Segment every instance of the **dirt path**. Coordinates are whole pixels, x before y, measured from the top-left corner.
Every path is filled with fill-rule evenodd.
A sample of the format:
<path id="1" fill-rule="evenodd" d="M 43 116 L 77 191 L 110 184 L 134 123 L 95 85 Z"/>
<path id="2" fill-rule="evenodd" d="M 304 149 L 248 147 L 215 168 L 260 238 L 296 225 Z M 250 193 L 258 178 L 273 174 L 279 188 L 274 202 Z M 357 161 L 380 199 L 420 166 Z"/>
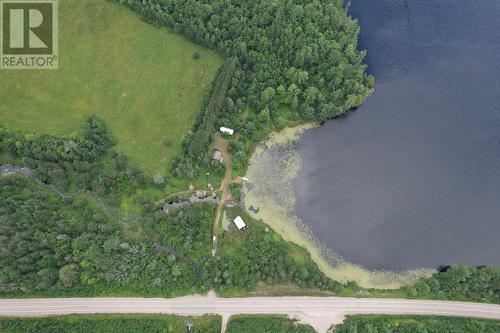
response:
<path id="1" fill-rule="evenodd" d="M 216 150 L 220 151 L 223 157 L 223 162 L 225 166 L 225 176 L 221 183 L 220 189 L 222 192 L 217 208 L 216 215 L 214 220 L 212 233 L 213 235 L 212 256 L 215 256 L 217 247 L 217 241 L 216 237 L 217 233 L 217 229 L 222 213 L 225 202 L 229 195 L 229 185 L 233 182 L 232 155 L 228 151 L 229 141 L 223 138 L 220 134 L 216 134 L 214 141 L 211 146 L 211 151 L 216 149 Z"/>
<path id="2" fill-rule="evenodd" d="M 223 162 L 225 166 L 226 173 L 224 178 L 221 183 L 220 190 L 222 192 L 220 200 L 218 204 L 216 215 L 214 220 L 213 229 L 213 237 L 212 256 L 215 256 L 217 247 L 217 241 L 216 237 L 218 225 L 221 219 L 225 201 L 231 198 L 229 186 L 234 183 L 241 184 L 243 178 L 239 176 L 233 179 L 232 156 L 228 151 L 229 141 L 223 138 L 220 134 L 216 134 L 214 141 L 211 146 L 211 151 L 215 149 L 220 151 L 223 157 Z M 238 139 L 238 136 L 235 137 Z"/>

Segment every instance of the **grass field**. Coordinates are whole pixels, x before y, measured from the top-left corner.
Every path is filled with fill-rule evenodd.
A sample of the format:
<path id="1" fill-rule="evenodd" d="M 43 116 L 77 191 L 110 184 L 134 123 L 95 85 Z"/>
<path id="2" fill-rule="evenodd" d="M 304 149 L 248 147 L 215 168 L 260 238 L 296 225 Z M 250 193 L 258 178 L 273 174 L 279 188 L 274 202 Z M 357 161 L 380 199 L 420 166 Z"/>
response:
<path id="1" fill-rule="evenodd" d="M 96 114 L 105 121 L 118 142 L 118 146 L 134 163 L 150 173 L 164 172 L 168 161 L 179 151 L 182 136 L 189 131 L 202 99 L 223 59 L 214 53 L 198 46 L 163 28 L 156 28 L 142 21 L 131 11 L 117 4 L 103 0 L 65 0 L 59 2 L 59 70 L 0 70 L 0 122 L 10 128 L 24 131 L 60 135 L 67 135 L 78 130 L 85 118 L 92 114 Z M 196 51 L 202 56 L 196 60 L 191 56 Z M 171 142 L 168 148 L 164 140 Z"/>

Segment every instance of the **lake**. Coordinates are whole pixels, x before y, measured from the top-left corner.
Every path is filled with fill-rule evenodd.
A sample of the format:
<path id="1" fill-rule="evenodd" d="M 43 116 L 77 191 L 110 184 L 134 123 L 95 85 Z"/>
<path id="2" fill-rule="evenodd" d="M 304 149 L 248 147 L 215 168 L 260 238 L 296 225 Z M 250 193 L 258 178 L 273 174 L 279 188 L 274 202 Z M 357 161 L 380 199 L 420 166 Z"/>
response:
<path id="1" fill-rule="evenodd" d="M 314 236 L 323 244 L 347 260 L 372 269 L 406 270 L 410 268 L 433 267 L 458 263 L 471 265 L 500 264 L 500 1 L 430 0 L 353 0 L 350 10 L 352 16 L 358 18 L 361 26 L 360 48 L 368 50 L 367 63 L 376 80 L 376 90 L 359 109 L 307 132 L 295 143 L 301 159 L 301 168 L 294 180 L 295 202 L 295 215 L 307 225 Z"/>

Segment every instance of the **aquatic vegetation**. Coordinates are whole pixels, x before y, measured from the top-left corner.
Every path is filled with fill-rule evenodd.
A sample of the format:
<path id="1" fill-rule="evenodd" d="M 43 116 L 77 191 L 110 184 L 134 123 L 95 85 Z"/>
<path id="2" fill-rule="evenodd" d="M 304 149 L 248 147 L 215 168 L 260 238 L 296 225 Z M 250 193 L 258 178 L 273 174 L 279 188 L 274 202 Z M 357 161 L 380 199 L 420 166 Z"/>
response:
<path id="1" fill-rule="evenodd" d="M 301 168 L 301 157 L 297 149 L 297 139 L 301 137 L 310 126 L 301 126 L 294 128 L 288 128 L 281 132 L 273 135 L 265 142 L 257 148 L 250 161 L 250 165 L 247 173 L 249 180 L 244 189 L 244 200 L 247 208 L 251 206 L 259 208 L 259 212 L 251 215 L 261 219 L 282 235 L 285 240 L 291 241 L 305 248 L 310 252 L 313 259 L 327 276 L 337 281 L 345 282 L 353 281 L 366 288 L 394 289 L 416 282 L 419 278 L 430 275 L 434 270 L 421 269 L 404 272 L 378 271 L 370 271 L 357 264 L 348 262 L 333 250 L 323 245 L 311 232 L 306 223 L 298 218 L 295 214 L 295 203 L 294 180 Z"/>

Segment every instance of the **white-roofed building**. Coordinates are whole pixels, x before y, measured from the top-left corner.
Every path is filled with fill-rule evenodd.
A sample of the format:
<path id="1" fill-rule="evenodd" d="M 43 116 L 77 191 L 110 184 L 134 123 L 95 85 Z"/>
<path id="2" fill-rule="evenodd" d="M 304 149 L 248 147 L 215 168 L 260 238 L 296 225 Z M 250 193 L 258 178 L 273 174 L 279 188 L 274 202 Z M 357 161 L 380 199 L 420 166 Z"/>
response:
<path id="1" fill-rule="evenodd" d="M 212 159 L 220 162 L 223 162 L 223 157 L 221 152 L 217 150 L 214 150 L 212 155 Z"/>
<path id="2" fill-rule="evenodd" d="M 225 134 L 233 135 L 234 133 L 234 129 L 224 127 L 220 127 L 220 132 L 224 133 Z"/>
<path id="3" fill-rule="evenodd" d="M 241 230 L 246 228 L 247 227 L 245 223 L 241 217 L 242 216 L 237 216 L 233 221 L 238 229 Z"/>

